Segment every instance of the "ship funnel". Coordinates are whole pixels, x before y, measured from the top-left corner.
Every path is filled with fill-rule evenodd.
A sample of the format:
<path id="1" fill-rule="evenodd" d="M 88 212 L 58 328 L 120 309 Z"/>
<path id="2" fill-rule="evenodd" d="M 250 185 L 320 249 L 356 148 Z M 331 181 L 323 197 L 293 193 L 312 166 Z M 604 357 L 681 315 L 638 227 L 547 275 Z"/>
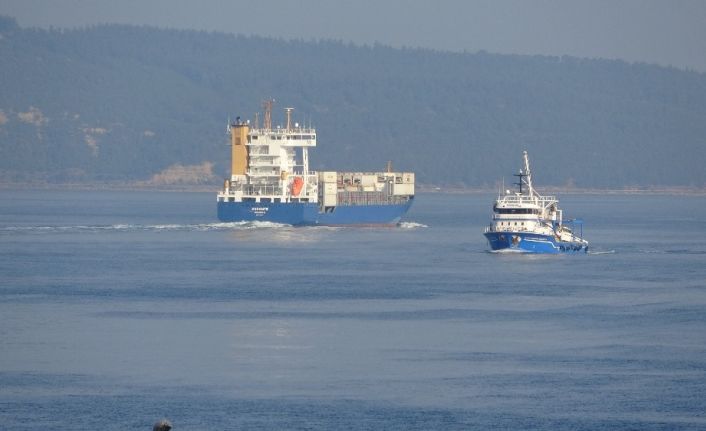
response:
<path id="1" fill-rule="evenodd" d="M 229 129 L 231 136 L 231 176 L 241 176 L 246 174 L 248 166 L 248 159 L 246 146 L 249 132 L 249 124 L 240 121 L 240 117 L 238 117 L 235 124 L 232 124 Z"/>

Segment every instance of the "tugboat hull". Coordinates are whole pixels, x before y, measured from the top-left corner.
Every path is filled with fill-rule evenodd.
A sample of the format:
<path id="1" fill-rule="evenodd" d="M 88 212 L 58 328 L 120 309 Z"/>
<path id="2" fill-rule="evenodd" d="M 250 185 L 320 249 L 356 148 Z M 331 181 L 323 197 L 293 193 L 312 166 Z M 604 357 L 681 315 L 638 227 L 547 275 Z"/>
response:
<path id="1" fill-rule="evenodd" d="M 559 241 L 553 236 L 524 232 L 488 232 L 484 233 L 492 252 L 511 252 L 534 253 L 550 254 L 569 253 L 584 253 L 588 252 L 588 245 L 580 242 L 573 242 Z"/>

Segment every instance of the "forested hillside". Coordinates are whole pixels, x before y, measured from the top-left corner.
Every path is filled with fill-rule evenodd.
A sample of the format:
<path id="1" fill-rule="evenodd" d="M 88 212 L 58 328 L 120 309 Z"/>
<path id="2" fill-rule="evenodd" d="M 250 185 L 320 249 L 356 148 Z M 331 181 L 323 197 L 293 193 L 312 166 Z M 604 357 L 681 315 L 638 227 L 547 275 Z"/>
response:
<path id="1" fill-rule="evenodd" d="M 225 131 L 227 117 L 253 118 L 263 99 L 276 98 L 275 121 L 281 123 L 284 106 L 295 107 L 294 120 L 317 127 L 320 146 L 309 155 L 314 170 L 378 170 L 390 159 L 396 169 L 416 171 L 418 183 L 455 186 L 489 186 L 519 169 L 522 149 L 529 149 L 537 184 L 586 187 L 655 186 L 706 186 L 706 74 L 643 64 L 561 57 L 499 55 L 484 53 L 451 53 L 414 49 L 395 49 L 382 46 L 358 46 L 335 41 L 288 41 L 226 34 L 111 25 L 69 30 L 20 29 L 12 18 L 0 18 L 0 181 L 92 182 L 146 180 L 170 167 L 196 165 L 200 170 L 212 168 L 216 178 L 227 175 L 229 153 Z"/>

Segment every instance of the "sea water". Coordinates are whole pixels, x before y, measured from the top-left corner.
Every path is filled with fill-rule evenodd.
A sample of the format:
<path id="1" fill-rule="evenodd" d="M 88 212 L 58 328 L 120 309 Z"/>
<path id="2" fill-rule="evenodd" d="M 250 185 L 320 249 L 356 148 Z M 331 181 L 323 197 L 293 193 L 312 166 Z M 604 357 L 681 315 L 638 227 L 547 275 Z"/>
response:
<path id="1" fill-rule="evenodd" d="M 0 191 L 0 430 L 149 430 L 155 421 L 168 417 L 176 430 L 274 429 L 513 430 L 706 429 L 706 197 L 697 196 L 641 195 L 560 195 L 565 215 L 584 218 L 584 236 L 591 242 L 590 254 L 563 256 L 500 255 L 489 253 L 482 232 L 490 218 L 493 194 L 421 194 L 398 228 L 298 228 L 268 223 L 218 223 L 215 219 L 215 193 L 68 191 Z"/>

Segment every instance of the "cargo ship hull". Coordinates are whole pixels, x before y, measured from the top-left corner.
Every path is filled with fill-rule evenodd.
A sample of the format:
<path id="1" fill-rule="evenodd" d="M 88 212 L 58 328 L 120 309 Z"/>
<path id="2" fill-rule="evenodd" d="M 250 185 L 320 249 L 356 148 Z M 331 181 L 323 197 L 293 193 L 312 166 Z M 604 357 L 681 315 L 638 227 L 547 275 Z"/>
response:
<path id="1" fill-rule="evenodd" d="M 320 206 L 316 203 L 268 203 L 246 202 L 218 202 L 217 207 L 218 219 L 223 222 L 256 221 L 263 221 L 286 224 L 297 226 L 393 226 L 398 224 L 401 218 L 409 209 L 412 203 L 413 198 L 405 203 L 395 204 L 337 206 L 329 212 L 320 212 Z"/>

